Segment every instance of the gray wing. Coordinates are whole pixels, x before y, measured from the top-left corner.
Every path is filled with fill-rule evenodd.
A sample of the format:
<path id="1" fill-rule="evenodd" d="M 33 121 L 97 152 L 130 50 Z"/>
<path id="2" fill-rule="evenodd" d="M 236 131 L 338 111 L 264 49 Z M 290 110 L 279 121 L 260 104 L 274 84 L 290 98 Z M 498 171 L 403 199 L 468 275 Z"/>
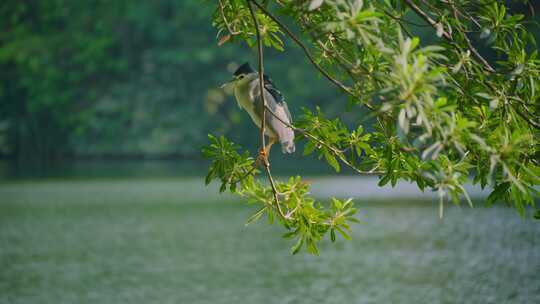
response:
<path id="1" fill-rule="evenodd" d="M 277 117 L 268 111 L 266 113 L 266 124 L 273 132 L 278 139 L 281 145 L 283 153 L 292 153 L 295 151 L 294 138 L 294 130 L 286 125 L 292 124 L 292 118 L 286 102 L 284 100 L 282 95 L 275 87 L 269 88 L 265 85 L 265 98 L 268 106 Z M 263 101 L 258 100 L 259 106 L 257 107 L 259 111 Z"/>
<path id="2" fill-rule="evenodd" d="M 266 90 L 271 94 L 274 99 L 276 104 L 283 107 L 286 114 L 288 118 L 288 122 L 292 124 L 292 117 L 288 108 L 287 103 L 286 103 L 283 95 L 282 94 L 277 88 L 270 77 L 268 75 L 264 75 L 264 85 Z"/>
<path id="3" fill-rule="evenodd" d="M 288 118 L 290 123 L 292 123 L 292 115 L 291 115 L 289 110 L 288 107 L 287 103 L 283 100 L 281 103 Z"/>

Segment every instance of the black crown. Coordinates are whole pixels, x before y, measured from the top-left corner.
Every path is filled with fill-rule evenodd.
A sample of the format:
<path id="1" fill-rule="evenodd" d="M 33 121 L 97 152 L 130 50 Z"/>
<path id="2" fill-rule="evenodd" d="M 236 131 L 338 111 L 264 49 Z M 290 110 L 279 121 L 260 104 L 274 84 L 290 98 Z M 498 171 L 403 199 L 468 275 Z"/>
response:
<path id="1" fill-rule="evenodd" d="M 255 72 L 256 71 L 252 69 L 248 62 L 247 62 L 243 64 L 234 72 L 234 76 L 250 74 Z"/>

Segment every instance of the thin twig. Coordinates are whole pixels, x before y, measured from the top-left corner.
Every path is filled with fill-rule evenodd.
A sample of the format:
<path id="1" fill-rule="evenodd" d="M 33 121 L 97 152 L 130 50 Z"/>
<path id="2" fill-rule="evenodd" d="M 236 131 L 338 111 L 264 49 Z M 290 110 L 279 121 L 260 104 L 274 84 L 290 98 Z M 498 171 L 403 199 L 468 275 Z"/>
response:
<path id="1" fill-rule="evenodd" d="M 511 102 L 512 107 L 516 112 L 519 116 L 520 116 L 528 123 L 535 128 L 540 130 L 540 123 L 537 122 L 532 119 L 520 110 L 519 107 L 512 103 Z M 526 109 L 525 106 L 524 108 Z"/>
<path id="2" fill-rule="evenodd" d="M 407 4 L 412 10 L 429 24 L 436 29 L 436 25 L 439 23 L 433 19 L 411 0 L 404 0 Z M 442 32 L 442 36 L 446 39 L 452 42 L 452 38 L 450 34 L 443 29 Z"/>
<path id="3" fill-rule="evenodd" d="M 225 15 L 224 11 L 224 7 L 221 0 L 219 0 L 218 3 L 219 3 L 220 11 L 222 18 L 228 30 L 231 35 L 237 35 L 241 33 L 238 31 L 233 30 Z"/>
<path id="4" fill-rule="evenodd" d="M 361 99 L 350 88 L 346 86 L 338 80 L 334 78 L 325 70 L 318 64 L 305 45 L 278 19 L 261 5 L 256 2 L 252 0 L 248 0 L 257 6 L 260 10 L 274 21 L 303 51 L 306 56 L 315 68 L 325 77 L 331 82 L 339 88 L 356 99 Z M 369 110 L 375 111 L 375 107 L 366 101 L 364 104 Z"/>
<path id="5" fill-rule="evenodd" d="M 457 10 L 458 14 L 459 14 L 465 18 L 469 19 L 471 21 L 476 25 L 479 30 L 482 30 L 482 25 L 468 12 L 467 8 L 463 7 L 459 7 L 463 10 Z M 441 2 L 450 5 L 455 5 L 455 3 L 453 1 L 449 0 L 441 0 Z"/>
<path id="6" fill-rule="evenodd" d="M 246 0 L 247 2 L 250 13 L 255 26 L 257 40 L 258 52 L 258 64 L 259 88 L 261 99 L 263 106 L 261 110 L 261 118 L 260 137 L 261 149 L 265 152 L 263 161 L 266 174 L 271 186 L 274 198 L 279 215 L 285 220 L 287 220 L 287 218 L 283 212 L 279 201 L 278 192 L 272 175 L 270 169 L 270 165 L 266 153 L 265 133 L 266 115 L 267 104 L 266 103 L 264 87 L 264 73 L 263 50 L 258 20 L 251 4 L 252 2 L 259 6 L 255 1 L 250 0 Z"/>
<path id="7" fill-rule="evenodd" d="M 402 17 L 395 16 L 388 11 L 383 9 L 384 13 L 389 17 L 401 23 L 402 22 L 407 24 L 410 25 L 418 27 L 429 27 L 432 25 L 421 24 L 410 21 Z"/>
<path id="8" fill-rule="evenodd" d="M 231 184 L 236 184 L 244 180 L 247 176 L 251 175 L 251 173 L 258 167 L 254 165 L 253 165 L 251 169 L 244 173 L 241 177 L 234 181 L 228 183 Z"/>
<path id="9" fill-rule="evenodd" d="M 491 72 L 496 72 L 494 68 L 480 55 L 477 49 L 473 46 L 471 41 L 464 30 L 460 29 L 462 32 L 463 37 L 468 46 L 468 49 L 474 54 L 477 59 L 481 61 L 484 66 Z M 459 11 L 458 10 L 453 2 L 451 2 L 451 5 L 455 18 L 458 19 L 458 15 Z"/>
<path id="10" fill-rule="evenodd" d="M 353 81 L 357 81 L 357 79 L 354 75 L 350 68 L 346 65 L 339 55 L 333 53 L 329 51 L 325 44 L 319 39 L 318 39 L 312 35 L 311 34 L 312 39 L 317 42 L 323 51 L 324 53 L 322 54 L 330 54 L 332 57 L 338 64 L 349 76 Z"/>
<path id="11" fill-rule="evenodd" d="M 357 168 L 353 165 L 345 158 L 343 156 L 341 151 L 325 142 L 303 129 L 296 127 L 285 121 L 276 114 L 273 110 L 266 106 L 266 110 L 282 123 L 288 127 L 300 133 L 306 137 L 311 139 L 315 141 L 319 144 L 327 148 L 347 166 L 349 167 L 359 174 L 364 175 L 380 175 L 385 172 L 371 170 L 369 171 L 363 171 Z"/>
<path id="12" fill-rule="evenodd" d="M 349 60 L 341 54 L 338 50 L 332 52 L 321 40 L 322 37 L 318 37 L 309 29 L 309 25 L 304 15 L 300 17 L 303 27 L 307 29 L 306 32 L 308 32 L 312 40 L 317 43 L 322 50 L 323 54 L 328 54 L 334 58 L 338 64 L 350 77 L 354 82 L 358 82 L 358 78 L 354 75 L 359 72 L 353 71 L 355 65 Z M 333 45 L 332 40 L 337 42 L 337 38 L 334 33 L 330 33 L 327 37 L 327 33 L 323 33 L 319 36 L 324 36 L 325 40 L 329 42 Z M 362 66 L 359 66 L 365 71 L 368 76 L 370 76 L 369 71 Z"/>
<path id="13" fill-rule="evenodd" d="M 443 37 L 448 41 L 453 44 L 455 44 L 455 41 L 450 33 L 443 29 L 439 29 L 439 27 L 443 25 L 440 24 L 432 18 L 417 5 L 411 0 L 404 0 L 407 4 L 412 10 L 429 24 L 433 27 L 441 31 Z M 484 68 L 490 72 L 495 73 L 496 71 L 480 54 L 472 44 L 465 33 L 464 36 L 468 46 L 468 48 L 479 61 L 483 64 Z"/>

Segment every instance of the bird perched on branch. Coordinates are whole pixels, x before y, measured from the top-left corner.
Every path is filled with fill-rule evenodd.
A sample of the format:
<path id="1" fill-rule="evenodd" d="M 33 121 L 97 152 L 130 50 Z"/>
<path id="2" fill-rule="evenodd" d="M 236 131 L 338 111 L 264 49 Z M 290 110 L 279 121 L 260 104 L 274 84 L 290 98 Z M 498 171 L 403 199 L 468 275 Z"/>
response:
<path id="1" fill-rule="evenodd" d="M 292 153 L 295 151 L 294 136 L 294 131 L 288 125 L 292 125 L 292 118 L 285 101 L 282 95 L 268 76 L 264 75 L 264 95 L 267 107 L 265 114 L 265 134 L 269 139 L 268 144 L 261 150 L 260 155 L 265 158 L 268 156 L 271 148 L 274 143 L 279 141 L 283 153 Z M 220 86 L 227 90 L 233 89 L 239 107 L 247 111 L 254 123 L 260 128 L 263 103 L 261 93 L 258 72 L 252 69 L 249 63 L 243 63 L 234 73 L 232 80 Z"/>

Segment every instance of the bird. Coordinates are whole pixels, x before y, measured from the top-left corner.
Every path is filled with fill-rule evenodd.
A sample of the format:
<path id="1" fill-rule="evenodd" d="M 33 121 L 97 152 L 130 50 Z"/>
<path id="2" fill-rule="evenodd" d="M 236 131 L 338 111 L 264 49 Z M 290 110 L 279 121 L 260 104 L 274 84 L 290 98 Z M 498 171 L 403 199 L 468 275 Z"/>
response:
<path id="1" fill-rule="evenodd" d="M 290 126 L 292 123 L 292 117 L 282 94 L 277 88 L 271 78 L 267 75 L 263 75 L 264 83 L 264 95 L 267 106 L 265 114 L 265 134 L 269 139 L 268 143 L 260 152 L 259 157 L 267 158 L 274 143 L 279 142 L 281 146 L 282 153 L 286 154 L 295 152 L 294 131 Z M 261 127 L 261 118 L 263 102 L 261 96 L 260 83 L 258 73 L 246 62 L 237 68 L 232 77 L 234 78 L 220 87 L 226 90 L 233 90 L 238 106 L 247 112 L 257 127 Z"/>

